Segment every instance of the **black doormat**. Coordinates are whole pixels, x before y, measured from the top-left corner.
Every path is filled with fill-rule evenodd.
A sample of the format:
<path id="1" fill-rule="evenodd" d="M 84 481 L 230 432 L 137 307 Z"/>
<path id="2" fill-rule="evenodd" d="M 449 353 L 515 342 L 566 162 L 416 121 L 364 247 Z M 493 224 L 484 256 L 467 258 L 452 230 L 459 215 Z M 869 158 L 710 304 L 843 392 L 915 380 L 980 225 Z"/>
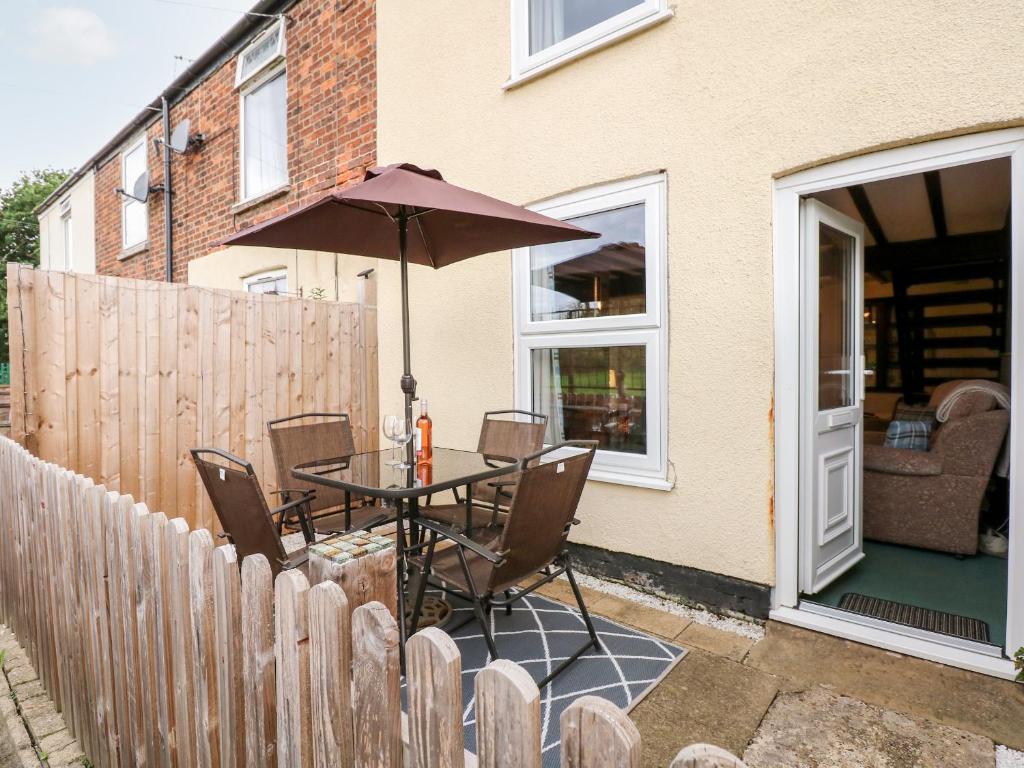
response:
<path id="1" fill-rule="evenodd" d="M 840 600 L 838 608 L 854 613 L 906 626 L 959 638 L 984 643 L 990 643 L 987 623 L 982 620 L 872 597 L 857 593 L 845 593 Z"/>
<path id="2" fill-rule="evenodd" d="M 544 768 L 557 768 L 560 764 L 560 744 L 559 721 L 562 711 L 578 697 L 588 694 L 605 698 L 629 712 L 686 654 L 683 648 L 640 631 L 620 625 L 600 616 L 591 616 L 602 645 L 601 651 L 589 650 L 541 691 L 542 754 Z M 503 610 L 495 609 L 490 616 L 491 628 L 500 656 L 518 663 L 537 681 L 543 678 L 552 668 L 578 648 L 587 638 L 586 629 L 578 610 L 533 593 L 515 603 L 511 615 L 506 616 Z M 465 747 L 475 754 L 475 674 L 491 661 L 479 625 L 471 621 L 452 635 L 462 655 Z M 453 616 L 449 625 L 454 626 L 472 612 L 468 603 L 448 598 L 453 604 Z M 404 678 L 402 684 L 403 709 L 406 705 Z"/>

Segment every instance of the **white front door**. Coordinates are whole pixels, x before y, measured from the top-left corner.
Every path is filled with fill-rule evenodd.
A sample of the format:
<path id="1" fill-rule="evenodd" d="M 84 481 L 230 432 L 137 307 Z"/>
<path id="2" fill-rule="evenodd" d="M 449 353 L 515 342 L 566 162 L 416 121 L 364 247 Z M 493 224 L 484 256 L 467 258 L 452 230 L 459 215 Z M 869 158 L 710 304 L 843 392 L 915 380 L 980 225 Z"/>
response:
<path id="1" fill-rule="evenodd" d="M 800 587 L 805 595 L 818 592 L 862 559 L 862 408 L 864 393 L 863 322 L 863 225 L 811 198 L 802 201 L 801 262 L 803 293 L 801 329 L 802 370 L 801 391 L 801 532 Z"/>

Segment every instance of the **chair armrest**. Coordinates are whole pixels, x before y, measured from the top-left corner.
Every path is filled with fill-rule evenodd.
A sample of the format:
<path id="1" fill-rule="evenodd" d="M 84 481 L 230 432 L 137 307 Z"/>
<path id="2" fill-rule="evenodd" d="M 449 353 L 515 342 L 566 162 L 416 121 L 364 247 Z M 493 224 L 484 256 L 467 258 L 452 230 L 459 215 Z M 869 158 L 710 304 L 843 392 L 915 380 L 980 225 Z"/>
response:
<path id="1" fill-rule="evenodd" d="M 286 488 L 283 488 L 271 491 L 271 495 L 280 495 L 285 496 L 287 495 L 298 494 L 302 496 L 308 496 L 315 495 L 317 491 L 310 489 Z"/>
<path id="2" fill-rule="evenodd" d="M 887 474 L 911 476 L 937 476 L 942 474 L 943 460 L 941 455 L 933 451 L 916 451 L 873 445 L 864 445 L 864 469 Z"/>
<path id="3" fill-rule="evenodd" d="M 315 498 L 316 494 L 314 491 L 307 492 L 300 498 L 290 501 L 271 510 L 272 515 L 274 515 L 285 512 L 305 504 Z"/>
<path id="4" fill-rule="evenodd" d="M 303 551 L 302 553 L 290 558 L 281 559 L 279 561 L 283 569 L 293 569 L 301 566 L 308 562 L 308 552 Z"/>
<path id="5" fill-rule="evenodd" d="M 502 556 L 474 541 L 457 533 L 456 531 L 449 527 L 431 520 L 416 517 L 415 524 L 443 536 L 464 548 L 468 549 L 492 563 L 500 565 L 504 560 Z"/>

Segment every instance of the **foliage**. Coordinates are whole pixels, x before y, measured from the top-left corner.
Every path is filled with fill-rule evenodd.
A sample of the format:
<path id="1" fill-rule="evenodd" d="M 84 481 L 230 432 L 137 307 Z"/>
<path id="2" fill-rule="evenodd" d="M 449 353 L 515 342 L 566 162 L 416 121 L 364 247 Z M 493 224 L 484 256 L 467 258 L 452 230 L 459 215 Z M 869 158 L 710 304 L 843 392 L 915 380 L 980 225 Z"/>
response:
<path id="1" fill-rule="evenodd" d="M 310 298 L 314 300 L 322 300 L 326 299 L 327 294 L 325 289 L 321 287 L 313 287 L 310 291 Z"/>
<path id="2" fill-rule="evenodd" d="M 1024 682 L 1024 647 L 1020 647 L 1014 655 L 1015 668 L 1019 671 L 1016 677 L 1017 682 Z"/>
<path id="3" fill-rule="evenodd" d="M 0 361 L 8 361 L 8 341 L 6 263 L 15 262 L 37 265 L 39 261 L 39 225 L 34 210 L 45 198 L 67 178 L 69 172 L 53 169 L 45 169 L 24 173 L 8 189 L 0 190 Z"/>

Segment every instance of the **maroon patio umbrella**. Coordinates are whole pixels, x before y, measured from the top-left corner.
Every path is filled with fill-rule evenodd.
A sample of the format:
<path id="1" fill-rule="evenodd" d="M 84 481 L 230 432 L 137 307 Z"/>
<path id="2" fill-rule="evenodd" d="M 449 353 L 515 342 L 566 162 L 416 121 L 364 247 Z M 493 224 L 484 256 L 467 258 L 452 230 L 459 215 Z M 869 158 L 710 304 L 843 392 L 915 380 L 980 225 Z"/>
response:
<path id="1" fill-rule="evenodd" d="M 251 227 L 224 240 L 222 244 L 263 246 L 336 252 L 400 261 L 401 273 L 404 372 L 401 380 L 407 418 L 411 420 L 416 383 L 411 373 L 407 265 L 413 263 L 439 268 L 477 255 L 518 247 L 597 237 L 594 233 L 506 202 L 447 183 L 439 172 L 404 163 L 369 169 L 361 183 L 334 192 L 300 208 Z"/>

